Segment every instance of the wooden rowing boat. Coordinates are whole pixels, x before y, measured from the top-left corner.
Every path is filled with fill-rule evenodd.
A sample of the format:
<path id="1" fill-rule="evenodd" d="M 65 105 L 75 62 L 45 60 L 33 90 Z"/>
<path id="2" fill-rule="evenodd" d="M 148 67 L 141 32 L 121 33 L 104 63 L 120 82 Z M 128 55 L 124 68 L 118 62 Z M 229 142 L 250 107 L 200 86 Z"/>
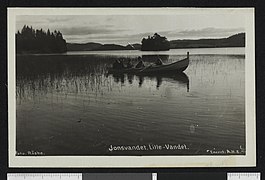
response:
<path id="1" fill-rule="evenodd" d="M 158 73 L 176 72 L 181 72 L 185 71 L 189 64 L 189 52 L 187 52 L 187 56 L 186 58 L 176 62 L 170 64 L 158 65 L 152 65 L 147 67 L 141 68 L 116 69 L 111 68 L 110 70 L 109 68 L 109 73 L 129 73 L 133 74 Z"/>

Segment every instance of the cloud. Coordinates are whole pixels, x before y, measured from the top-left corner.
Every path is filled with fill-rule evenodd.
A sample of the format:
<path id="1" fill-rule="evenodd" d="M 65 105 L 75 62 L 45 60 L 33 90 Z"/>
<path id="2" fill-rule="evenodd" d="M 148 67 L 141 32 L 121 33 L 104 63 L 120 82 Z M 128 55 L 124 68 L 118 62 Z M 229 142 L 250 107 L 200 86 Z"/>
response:
<path id="1" fill-rule="evenodd" d="M 209 28 L 197 29 L 190 30 L 174 31 L 167 32 L 165 33 L 169 35 L 167 36 L 174 36 L 177 38 L 208 38 L 212 37 L 212 38 L 216 37 L 217 38 L 222 37 L 226 37 L 240 32 L 244 32 L 245 31 L 244 28 L 229 28 L 231 29 L 223 28 L 219 28 L 207 27 Z"/>
<path id="2" fill-rule="evenodd" d="M 86 26 L 70 27 L 61 26 L 60 30 L 64 35 L 99 35 L 104 35 L 102 36 L 109 34 L 121 34 L 119 33 L 124 32 L 128 30 L 126 29 L 121 29 L 123 28 L 118 29 L 111 26 L 100 25 L 98 26 L 89 26 L 90 25 Z"/>
<path id="3" fill-rule="evenodd" d="M 66 16 L 61 16 L 63 17 L 57 16 L 53 17 L 49 17 L 45 19 L 50 23 L 61 23 L 68 22 L 72 21 L 72 19 Z"/>
<path id="4" fill-rule="evenodd" d="M 108 29 L 93 27 L 62 27 L 61 30 L 64 35 L 81 35 L 98 34 L 110 34 L 118 31 L 116 30 Z"/>
<path id="5" fill-rule="evenodd" d="M 65 38 L 67 42 L 76 42 L 76 43 L 80 42 L 84 43 L 88 42 L 92 42 L 107 43 L 117 43 L 122 45 L 126 45 L 129 43 L 141 43 L 142 38 L 149 36 L 147 35 L 151 35 L 154 33 L 145 32 L 147 33 L 129 34 L 124 33 L 120 33 L 110 34 L 112 33 L 106 34 L 108 33 L 102 34 L 95 34 L 77 35 L 64 35 L 64 39 Z"/>

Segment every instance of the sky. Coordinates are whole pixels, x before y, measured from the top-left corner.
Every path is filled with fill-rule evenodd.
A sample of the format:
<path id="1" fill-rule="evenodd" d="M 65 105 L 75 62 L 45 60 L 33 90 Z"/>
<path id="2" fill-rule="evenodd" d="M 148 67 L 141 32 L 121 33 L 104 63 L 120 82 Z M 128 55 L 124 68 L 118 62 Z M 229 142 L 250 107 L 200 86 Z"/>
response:
<path id="1" fill-rule="evenodd" d="M 16 31 L 21 30 L 24 25 L 32 26 L 35 30 L 41 28 L 45 30 L 49 29 L 52 31 L 57 30 L 61 31 L 65 40 L 69 43 L 79 43 L 96 42 L 104 44 L 119 44 L 124 45 L 136 43 L 141 43 L 142 38 L 158 33 L 163 36 L 167 36 L 168 40 L 187 39 L 216 38 L 221 38 L 230 36 L 245 31 L 244 26 L 244 19 L 241 15 L 232 13 L 220 14 L 211 14 L 196 14 L 174 15 L 20 15 L 16 17 Z"/>

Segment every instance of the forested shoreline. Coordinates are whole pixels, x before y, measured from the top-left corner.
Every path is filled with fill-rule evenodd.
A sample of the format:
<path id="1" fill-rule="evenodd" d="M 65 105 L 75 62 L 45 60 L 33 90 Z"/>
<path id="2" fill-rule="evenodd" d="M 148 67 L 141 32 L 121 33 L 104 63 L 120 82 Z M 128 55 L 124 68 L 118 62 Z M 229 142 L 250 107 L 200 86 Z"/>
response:
<path id="1" fill-rule="evenodd" d="M 24 26 L 20 32 L 19 30 L 16 34 L 16 52 L 19 53 L 62 53 L 67 51 L 66 42 L 61 32 L 56 30 L 54 32 L 50 32 L 49 28 L 47 31 L 46 31 L 42 29 L 36 29 L 36 30 L 31 27 L 24 25 Z"/>

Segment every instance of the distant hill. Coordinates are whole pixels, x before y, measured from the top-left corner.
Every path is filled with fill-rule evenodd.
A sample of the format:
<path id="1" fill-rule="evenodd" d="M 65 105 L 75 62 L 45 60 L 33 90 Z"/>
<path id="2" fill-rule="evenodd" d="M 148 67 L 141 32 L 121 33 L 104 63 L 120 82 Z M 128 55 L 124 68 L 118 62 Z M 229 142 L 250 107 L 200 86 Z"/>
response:
<path id="1" fill-rule="evenodd" d="M 85 44 L 77 43 L 67 43 L 67 50 L 70 51 L 87 51 L 95 49 L 100 47 L 101 46 L 103 45 L 99 43 L 95 43 L 91 42 L 89 43 L 83 43 Z"/>
<path id="2" fill-rule="evenodd" d="M 121 45 L 111 44 L 104 44 L 102 45 L 97 48 L 93 49 L 94 50 L 126 50 L 126 47 Z"/>
<path id="3" fill-rule="evenodd" d="M 186 48 L 206 48 L 225 47 L 244 47 L 245 45 L 245 33 L 241 33 L 234 35 L 227 38 L 215 39 L 208 39 L 190 40 L 174 40 L 170 41 L 170 47 L 171 49 Z"/>
<path id="4" fill-rule="evenodd" d="M 170 41 L 170 49 L 191 48 L 207 48 L 228 47 L 245 47 L 245 33 L 238 33 L 240 34 L 233 35 L 227 38 L 213 39 L 208 39 L 188 40 L 174 40 Z M 93 51 L 114 50 L 140 50 L 141 48 L 141 44 L 137 43 L 133 44 L 129 44 L 126 46 L 119 45 L 115 44 L 103 44 L 91 42 L 82 44 L 78 43 L 67 43 L 67 50 L 70 51 L 88 51 L 95 50 Z"/>
<path id="5" fill-rule="evenodd" d="M 137 50 L 141 49 L 141 44 L 135 43 L 137 44 L 129 44 L 126 46 L 119 45 L 115 44 L 103 44 L 91 42 L 87 43 L 83 43 L 85 44 L 79 43 L 67 43 L 67 50 L 70 51 L 95 51 L 112 50 Z"/>

